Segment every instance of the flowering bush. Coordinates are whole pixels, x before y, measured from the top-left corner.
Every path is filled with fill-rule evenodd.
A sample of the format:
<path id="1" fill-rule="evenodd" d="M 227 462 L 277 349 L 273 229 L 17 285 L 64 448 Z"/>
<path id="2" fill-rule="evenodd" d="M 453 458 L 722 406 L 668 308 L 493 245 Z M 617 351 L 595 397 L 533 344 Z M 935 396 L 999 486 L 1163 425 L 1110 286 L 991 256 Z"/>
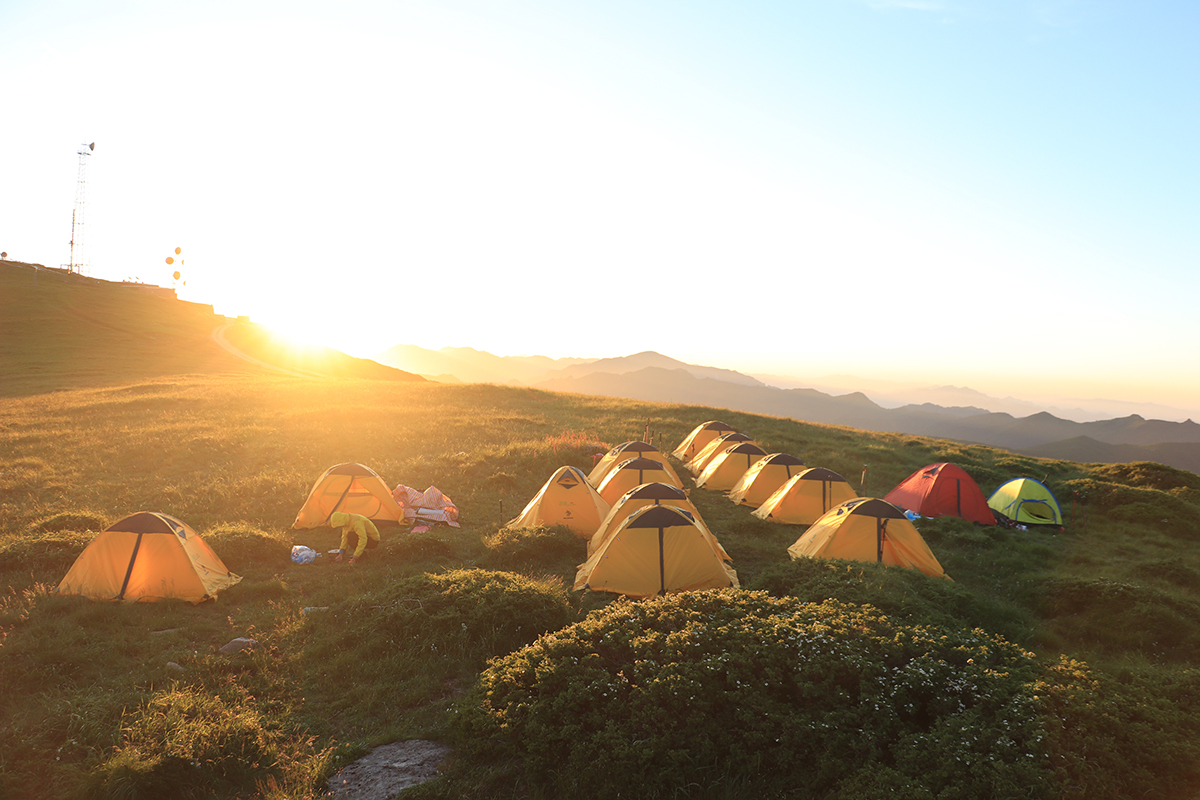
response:
<path id="1" fill-rule="evenodd" d="M 465 746 L 484 756 L 520 758 L 529 782 L 557 796 L 697 796 L 736 788 L 740 794 L 785 794 L 798 797 L 865 796 L 880 792 L 923 797 L 1049 797 L 1049 777 L 1032 686 L 1039 672 L 1031 655 L 1002 639 L 982 632 L 916 626 L 894 621 L 875 610 L 829 600 L 818 605 L 758 592 L 722 590 L 680 594 L 638 603 L 616 602 L 563 630 L 543 636 L 528 647 L 493 661 L 460 707 L 457 728 Z"/>

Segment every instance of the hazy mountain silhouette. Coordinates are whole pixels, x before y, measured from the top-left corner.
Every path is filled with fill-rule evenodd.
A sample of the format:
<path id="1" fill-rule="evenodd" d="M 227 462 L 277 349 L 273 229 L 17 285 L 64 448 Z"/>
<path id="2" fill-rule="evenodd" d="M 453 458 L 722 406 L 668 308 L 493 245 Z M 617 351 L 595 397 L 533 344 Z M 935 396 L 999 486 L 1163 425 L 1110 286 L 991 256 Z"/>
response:
<path id="1" fill-rule="evenodd" d="M 376 360 L 411 372 L 472 382 L 520 383 L 547 390 L 672 403 L 684 403 L 780 416 L 875 431 L 893 432 L 979 443 L 1043 457 L 1112 463 L 1151 460 L 1193 471 L 1200 470 L 1200 426 L 1190 420 L 1179 422 L 1149 420 L 1137 415 L 1080 423 L 1041 410 L 1022 417 L 973 405 L 939 405 L 930 401 L 887 408 L 858 391 L 835 395 L 812 388 L 772 386 L 755 377 L 729 370 L 688 364 L 652 351 L 622 357 L 598 359 L 551 359 L 543 357 L 500 357 L 468 348 L 446 348 L 434 351 L 397 345 Z M 956 387 L 933 387 L 930 395 L 981 401 L 989 398 L 973 390 Z M 1015 406 L 1023 402 L 1008 398 Z"/>
<path id="2" fill-rule="evenodd" d="M 524 384 L 540 379 L 548 373 L 591 360 L 573 358 L 553 359 L 543 356 L 498 356 L 471 348 L 446 347 L 435 351 L 411 345 L 395 345 L 374 358 L 377 362 L 444 382 Z"/>

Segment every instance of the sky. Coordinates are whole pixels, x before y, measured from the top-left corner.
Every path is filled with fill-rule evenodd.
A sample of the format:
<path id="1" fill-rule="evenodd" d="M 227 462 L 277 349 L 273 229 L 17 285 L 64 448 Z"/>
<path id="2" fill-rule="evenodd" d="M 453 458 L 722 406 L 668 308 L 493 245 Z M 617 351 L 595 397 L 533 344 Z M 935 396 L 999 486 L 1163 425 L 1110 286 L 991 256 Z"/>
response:
<path id="1" fill-rule="evenodd" d="M 12 258 L 56 267 L 69 263 L 81 146 L 87 144 L 84 221 L 75 234 L 86 275 L 176 286 L 179 296 L 365 357 L 397 344 L 472 347 L 501 355 L 601 358 L 652 350 L 691 363 L 804 378 L 837 375 L 955 386 L 1030 399 L 1104 398 L 1172 407 L 1200 419 L 1200 233 L 1200 4 L 1185 0 L 792 0 L 788 2 L 456 0 L 366 2 L 10 0 L 0 5 L 0 248 Z"/>

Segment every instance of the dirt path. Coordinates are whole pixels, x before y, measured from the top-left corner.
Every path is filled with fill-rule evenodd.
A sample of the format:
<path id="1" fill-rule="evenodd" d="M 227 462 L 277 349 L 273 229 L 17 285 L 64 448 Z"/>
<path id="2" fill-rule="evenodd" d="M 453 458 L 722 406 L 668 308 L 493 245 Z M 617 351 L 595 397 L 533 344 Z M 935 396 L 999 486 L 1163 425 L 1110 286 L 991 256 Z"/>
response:
<path id="1" fill-rule="evenodd" d="M 241 359 L 267 369 L 298 377 L 313 377 L 312 375 L 287 369 L 273 365 L 255 358 L 237 348 L 226 339 L 225 332 L 233 323 L 227 323 L 214 329 L 211 337 L 214 342 L 233 355 Z"/>

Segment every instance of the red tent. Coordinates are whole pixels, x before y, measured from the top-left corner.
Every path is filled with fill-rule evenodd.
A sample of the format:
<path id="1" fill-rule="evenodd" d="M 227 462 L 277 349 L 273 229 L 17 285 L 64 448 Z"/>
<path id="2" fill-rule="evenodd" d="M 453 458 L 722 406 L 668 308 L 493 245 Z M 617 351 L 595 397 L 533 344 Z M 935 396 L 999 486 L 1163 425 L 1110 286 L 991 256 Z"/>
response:
<path id="1" fill-rule="evenodd" d="M 979 524 L 995 525 L 995 519 L 984 495 L 973 479 L 960 467 L 951 463 L 937 463 L 925 467 L 913 473 L 885 496 L 885 500 L 903 509 L 907 509 L 926 517 L 957 516 Z"/>

